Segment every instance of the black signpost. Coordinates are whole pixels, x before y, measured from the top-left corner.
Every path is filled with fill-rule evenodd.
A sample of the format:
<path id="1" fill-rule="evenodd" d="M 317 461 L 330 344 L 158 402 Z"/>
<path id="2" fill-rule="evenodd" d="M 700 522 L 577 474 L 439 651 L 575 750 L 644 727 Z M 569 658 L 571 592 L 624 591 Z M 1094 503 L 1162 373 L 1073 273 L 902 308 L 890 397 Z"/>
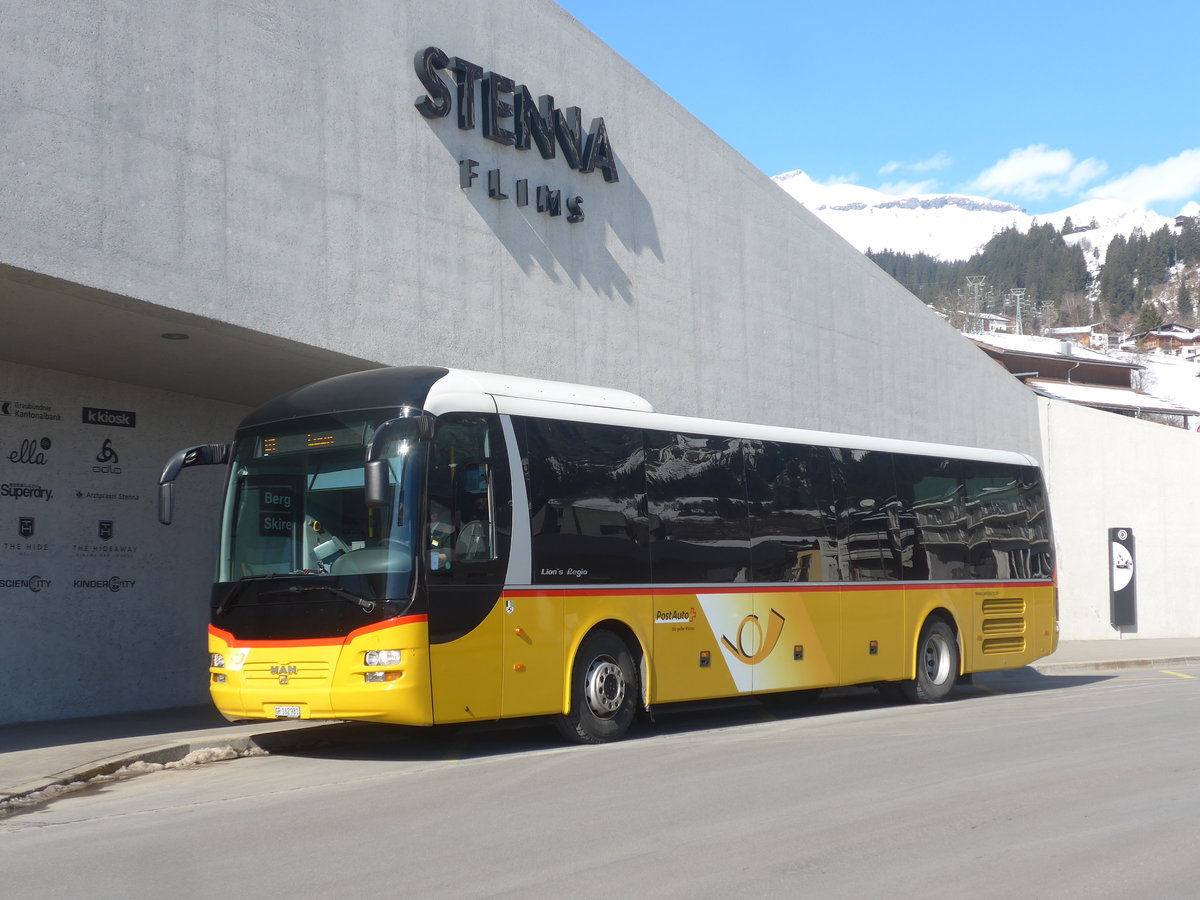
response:
<path id="1" fill-rule="evenodd" d="M 1137 623 L 1135 555 L 1134 536 L 1131 528 L 1109 528 L 1110 589 L 1110 618 L 1112 626 L 1119 629 L 1135 628 Z"/>

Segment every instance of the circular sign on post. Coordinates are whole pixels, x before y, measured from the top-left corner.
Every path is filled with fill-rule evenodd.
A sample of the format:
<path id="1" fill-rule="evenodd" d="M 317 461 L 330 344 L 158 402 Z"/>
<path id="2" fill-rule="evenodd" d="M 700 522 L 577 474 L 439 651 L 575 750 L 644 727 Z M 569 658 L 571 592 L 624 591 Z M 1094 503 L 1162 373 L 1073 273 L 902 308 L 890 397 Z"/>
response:
<path id="1" fill-rule="evenodd" d="M 1125 546 L 1116 542 L 1112 542 L 1112 589 L 1117 592 L 1126 588 L 1132 579 L 1134 571 L 1133 558 Z"/>

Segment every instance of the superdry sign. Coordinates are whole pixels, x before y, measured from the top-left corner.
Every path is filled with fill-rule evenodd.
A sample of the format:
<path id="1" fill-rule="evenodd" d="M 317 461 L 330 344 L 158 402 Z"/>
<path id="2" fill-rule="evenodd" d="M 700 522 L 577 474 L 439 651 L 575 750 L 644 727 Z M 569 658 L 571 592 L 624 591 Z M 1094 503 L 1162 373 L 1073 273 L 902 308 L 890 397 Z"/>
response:
<path id="1" fill-rule="evenodd" d="M 580 107 L 556 108 L 553 96 L 544 93 L 536 102 L 527 86 L 459 57 L 451 57 L 433 45 L 418 52 L 415 57 L 415 71 L 427 93 L 416 100 L 415 107 L 427 120 L 445 118 L 457 107 L 457 126 L 464 131 L 475 130 L 479 107 L 479 128 L 485 138 L 523 152 L 536 147 L 543 160 L 554 160 L 559 150 L 570 167 L 583 175 L 599 170 L 607 183 L 619 182 L 615 158 L 603 117 L 594 118 L 585 133 Z M 537 211 L 555 217 L 567 212 L 567 221 L 573 224 L 584 221 L 584 198 L 578 195 L 563 196 L 561 189 L 545 184 L 532 186 Z M 530 205 L 531 189 L 528 178 L 505 180 L 499 168 L 487 170 L 488 196 L 499 201 L 512 198 L 518 207 Z M 471 189 L 479 176 L 476 159 L 459 160 L 459 184 L 462 189 Z M 452 74 L 454 90 L 442 76 L 443 70 Z"/>

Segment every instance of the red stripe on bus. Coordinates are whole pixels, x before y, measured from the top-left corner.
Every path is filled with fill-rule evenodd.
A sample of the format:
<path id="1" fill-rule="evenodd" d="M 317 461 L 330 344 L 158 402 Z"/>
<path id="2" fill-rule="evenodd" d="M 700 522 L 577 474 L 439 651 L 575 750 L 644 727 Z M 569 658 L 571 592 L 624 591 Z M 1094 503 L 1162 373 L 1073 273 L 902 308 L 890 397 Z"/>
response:
<path id="1" fill-rule="evenodd" d="M 806 593 L 840 591 L 953 590 L 1010 590 L 1054 586 L 1054 581 L 1041 581 L 971 582 L 955 583 L 933 582 L 905 582 L 835 583 L 796 585 L 785 584 L 744 586 L 733 584 L 716 587 L 671 587 L 658 589 L 648 586 L 614 589 L 592 589 L 587 587 L 507 590 L 502 596 L 517 598 L 570 596 L 584 594 L 591 596 L 628 596 L 632 594 L 694 596 L 710 594 L 745 593 Z"/>
<path id="2" fill-rule="evenodd" d="M 210 624 L 209 634 L 226 642 L 230 648 L 268 648 L 322 646 L 334 646 L 346 643 L 362 635 L 398 626 L 427 622 L 428 616 L 423 614 L 397 617 L 356 629 L 347 636 L 323 638 L 276 640 L 239 640 L 230 633 Z"/>

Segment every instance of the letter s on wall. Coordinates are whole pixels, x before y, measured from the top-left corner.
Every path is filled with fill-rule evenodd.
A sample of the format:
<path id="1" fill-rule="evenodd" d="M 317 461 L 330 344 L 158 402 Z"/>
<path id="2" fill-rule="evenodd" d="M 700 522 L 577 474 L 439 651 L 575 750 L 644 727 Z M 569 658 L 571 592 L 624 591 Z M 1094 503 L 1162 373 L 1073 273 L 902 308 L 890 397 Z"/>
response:
<path id="1" fill-rule="evenodd" d="M 449 57 L 441 50 L 433 45 L 415 53 L 414 66 L 417 75 L 429 95 L 417 99 L 415 106 L 424 117 L 432 119 L 449 116 L 452 106 L 452 96 L 449 87 L 438 74 L 438 70 L 445 69 L 449 63 Z"/>

